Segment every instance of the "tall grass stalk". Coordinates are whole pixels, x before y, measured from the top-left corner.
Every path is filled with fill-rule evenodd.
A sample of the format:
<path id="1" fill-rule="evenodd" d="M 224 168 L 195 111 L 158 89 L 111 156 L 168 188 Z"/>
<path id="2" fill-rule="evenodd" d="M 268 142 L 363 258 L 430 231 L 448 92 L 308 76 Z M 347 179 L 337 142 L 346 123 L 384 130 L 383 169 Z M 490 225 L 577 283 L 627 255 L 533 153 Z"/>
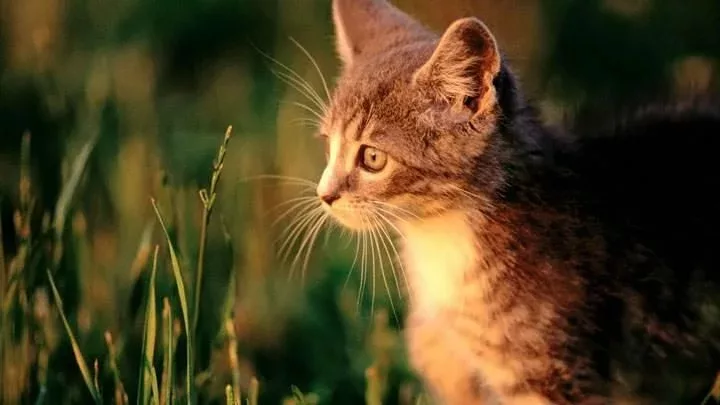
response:
<path id="1" fill-rule="evenodd" d="M 144 364 L 143 370 L 140 374 L 139 389 L 137 400 L 138 405 L 145 405 L 150 403 L 151 392 L 154 397 L 153 403 L 159 403 L 159 398 L 155 388 L 158 385 L 154 371 L 154 355 L 157 335 L 156 294 L 155 289 L 159 247 L 156 245 L 154 252 L 152 268 L 147 293 L 143 341 L 141 360 L 141 364 Z"/>
<path id="2" fill-rule="evenodd" d="M 62 300 L 55 284 L 51 271 L 48 268 L 47 273 L 48 279 L 51 287 L 59 314 L 66 330 L 67 335 L 70 340 L 73 352 L 85 383 L 93 399 L 96 404 L 102 404 L 102 397 L 94 382 L 89 368 L 76 339 L 64 312 Z"/>
<path id="3" fill-rule="evenodd" d="M 187 404 L 194 405 L 196 401 L 195 395 L 193 350 L 194 334 L 191 328 L 190 320 L 188 312 L 187 295 L 182 273 L 181 265 L 164 220 L 159 208 L 154 197 L 151 202 L 164 234 L 167 244 L 171 260 L 171 266 L 174 279 L 177 287 L 186 336 L 186 378 L 185 382 L 186 388 Z"/>
<path id="4" fill-rule="evenodd" d="M 105 339 L 108 350 L 109 365 L 113 378 L 115 388 L 114 403 L 116 405 L 125 405 L 129 403 L 127 395 L 125 391 L 124 386 L 120 377 L 120 372 L 117 363 L 117 353 L 110 331 L 105 331 Z"/>
<path id="5" fill-rule="evenodd" d="M 205 254 L 207 243 L 209 222 L 214 204 L 216 199 L 217 185 L 221 175 L 224 164 L 224 160 L 231 135 L 232 130 L 232 126 L 228 126 L 225 133 L 224 138 L 214 162 L 209 188 L 200 190 L 199 194 L 203 207 L 198 256 L 197 260 L 195 286 L 193 286 L 194 296 L 192 331 L 196 332 L 200 309 L 200 302 L 201 296 Z"/>

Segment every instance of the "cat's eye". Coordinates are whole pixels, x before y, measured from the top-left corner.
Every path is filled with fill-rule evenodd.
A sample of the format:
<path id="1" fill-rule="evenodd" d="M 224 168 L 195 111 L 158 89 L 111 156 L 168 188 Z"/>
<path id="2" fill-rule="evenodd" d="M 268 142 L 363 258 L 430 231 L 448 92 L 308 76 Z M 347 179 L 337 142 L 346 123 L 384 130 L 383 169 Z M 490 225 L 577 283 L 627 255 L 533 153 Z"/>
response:
<path id="1" fill-rule="evenodd" d="M 359 164 L 366 170 L 372 172 L 378 172 L 384 169 L 387 163 L 388 158 L 386 153 L 375 148 L 368 146 L 362 146 L 359 152 Z"/>

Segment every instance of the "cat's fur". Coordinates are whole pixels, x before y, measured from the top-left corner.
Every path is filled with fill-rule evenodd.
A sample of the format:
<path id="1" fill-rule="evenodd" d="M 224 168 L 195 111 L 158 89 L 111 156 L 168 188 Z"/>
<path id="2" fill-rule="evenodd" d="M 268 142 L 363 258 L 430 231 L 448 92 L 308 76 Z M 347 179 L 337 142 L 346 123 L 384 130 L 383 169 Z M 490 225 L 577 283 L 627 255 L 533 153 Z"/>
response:
<path id="1" fill-rule="evenodd" d="M 720 185 L 715 157 L 720 143 L 720 111 L 710 105 L 692 104 L 652 108 L 636 114 L 605 131 L 590 131 L 579 138 L 552 133 L 539 122 L 533 109 L 526 105 L 489 29 L 474 17 L 457 20 L 439 37 L 384 0 L 333 0 L 333 16 L 343 68 L 321 128 L 328 141 L 328 163 L 317 190 L 334 218 L 347 227 L 360 230 L 384 221 L 401 235 L 402 259 L 409 277 L 410 311 L 406 329 L 410 360 L 436 398 L 443 404 L 618 404 L 623 397 L 659 403 L 691 403 L 703 398 L 720 367 L 720 304 L 718 244 L 720 240 L 720 205 L 710 196 Z M 357 153 L 366 144 L 388 155 L 387 165 L 377 173 L 361 168 Z"/>

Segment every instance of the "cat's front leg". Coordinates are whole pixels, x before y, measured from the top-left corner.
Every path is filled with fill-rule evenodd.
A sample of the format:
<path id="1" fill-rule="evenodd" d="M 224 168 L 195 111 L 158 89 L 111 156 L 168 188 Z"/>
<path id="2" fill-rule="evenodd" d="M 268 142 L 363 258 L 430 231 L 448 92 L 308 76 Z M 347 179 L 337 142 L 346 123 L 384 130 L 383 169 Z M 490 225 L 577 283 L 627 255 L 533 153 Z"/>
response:
<path id="1" fill-rule="evenodd" d="M 457 348 L 444 330 L 430 322 L 423 322 L 415 320 L 411 316 L 405 331 L 410 362 L 413 367 L 420 375 L 437 404 L 442 405 L 485 405 L 496 404 L 492 401 L 489 401 L 476 370 L 472 370 L 468 362 Z"/>

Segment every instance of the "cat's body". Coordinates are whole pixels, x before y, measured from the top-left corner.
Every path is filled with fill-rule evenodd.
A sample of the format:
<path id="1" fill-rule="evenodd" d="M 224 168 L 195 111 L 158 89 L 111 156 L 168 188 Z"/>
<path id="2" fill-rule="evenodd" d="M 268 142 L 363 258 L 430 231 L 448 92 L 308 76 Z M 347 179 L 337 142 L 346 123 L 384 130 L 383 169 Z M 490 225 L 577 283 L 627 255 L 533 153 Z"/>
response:
<path id="1" fill-rule="evenodd" d="M 714 152 L 720 145 L 720 114 L 663 110 L 643 118 L 637 118 L 613 132 L 570 144 L 562 141 L 544 158 L 518 156 L 516 162 L 526 162 L 489 209 L 479 208 L 478 212 L 445 214 L 426 222 L 427 229 L 405 229 L 406 265 L 417 297 L 407 331 L 413 360 L 421 373 L 442 384 L 455 382 L 448 378 L 453 371 L 468 367 L 509 403 L 573 403 L 616 403 L 623 397 L 648 401 L 632 403 L 700 403 L 720 366 L 719 260 L 713 244 L 720 239 L 720 217 L 710 191 L 720 185 L 714 169 Z M 463 389 L 447 388 L 449 403 L 475 403 Z M 460 385 L 471 374 L 464 370 L 458 377 Z M 452 353 L 458 353 L 457 364 L 451 365 Z M 533 391 L 545 398 L 531 399 Z M 510 391 L 503 396 L 503 385 Z"/>
<path id="2" fill-rule="evenodd" d="M 720 183 L 713 158 L 720 143 L 720 109 L 700 105 L 649 110 L 607 131 L 578 138 L 554 133 L 542 127 L 531 108 L 527 108 L 486 27 L 476 19 L 457 20 L 440 39 L 382 0 L 334 0 L 334 18 L 338 35 L 338 48 L 345 65 L 322 129 L 328 140 L 328 164 L 317 191 L 338 222 L 358 230 L 385 222 L 400 234 L 411 305 L 406 330 L 410 361 L 442 404 L 617 404 L 625 397 L 657 403 L 702 399 L 720 368 L 720 262 L 714 244 L 720 240 L 720 216 L 710 194 Z"/>

